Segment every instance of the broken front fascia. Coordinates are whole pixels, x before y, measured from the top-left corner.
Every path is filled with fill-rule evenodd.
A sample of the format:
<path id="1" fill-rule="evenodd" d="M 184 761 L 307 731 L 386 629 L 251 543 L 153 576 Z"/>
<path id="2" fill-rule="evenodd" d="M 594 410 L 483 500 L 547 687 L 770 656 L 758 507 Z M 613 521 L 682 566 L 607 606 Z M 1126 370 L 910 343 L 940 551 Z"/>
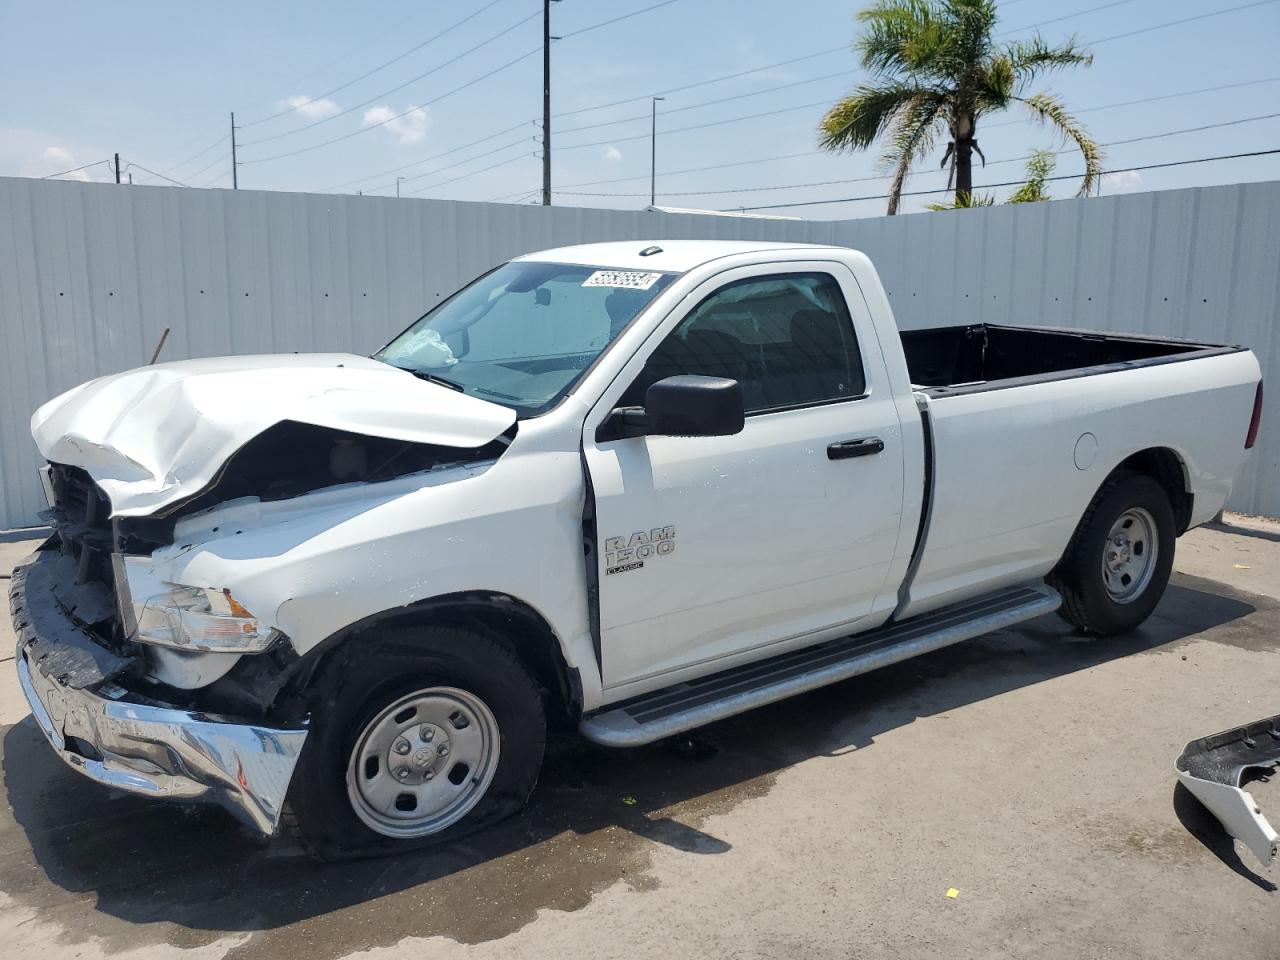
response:
<path id="1" fill-rule="evenodd" d="M 121 687 L 136 664 L 130 656 L 110 650 L 68 611 L 57 591 L 76 599 L 92 599 L 93 585 L 68 588 L 68 573 L 74 573 L 75 561 L 47 545 L 15 568 L 9 590 L 17 646 L 16 665 L 19 682 L 34 717 L 56 754 L 73 769 L 106 786 L 154 798 L 216 801 L 266 836 L 275 831 L 291 776 L 307 736 L 305 720 L 287 724 L 238 720 L 163 703 Z"/>
<path id="2" fill-rule="evenodd" d="M 142 368 L 98 379 L 64 393 L 40 407 L 32 417 L 32 434 L 41 453 L 51 462 L 81 467 L 96 481 L 110 500 L 113 518 L 151 516 L 206 489 L 237 450 L 278 423 L 293 422 L 359 435 L 437 446 L 474 449 L 494 441 L 516 421 L 513 410 L 427 382 L 385 363 L 349 354 L 290 355 L 286 354 L 184 361 Z"/>
<path id="3" fill-rule="evenodd" d="M 1248 848 L 1265 868 L 1272 866 L 1280 855 L 1280 839 L 1251 795 L 1241 787 L 1243 772 L 1251 768 L 1275 770 L 1280 764 L 1280 715 L 1189 742 L 1175 764 L 1179 780 L 1222 824 L 1229 834 Z"/>

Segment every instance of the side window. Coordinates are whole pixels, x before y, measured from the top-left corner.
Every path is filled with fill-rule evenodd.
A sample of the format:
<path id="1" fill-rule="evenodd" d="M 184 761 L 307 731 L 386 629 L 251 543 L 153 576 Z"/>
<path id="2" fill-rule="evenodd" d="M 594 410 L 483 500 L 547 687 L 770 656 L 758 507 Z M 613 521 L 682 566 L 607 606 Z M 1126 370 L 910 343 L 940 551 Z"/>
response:
<path id="1" fill-rule="evenodd" d="M 690 374 L 724 377 L 740 381 L 748 414 L 855 398 L 865 391 L 865 378 L 847 305 L 834 278 L 821 272 L 751 278 L 729 284 L 703 300 L 661 343 L 622 398 L 621 405 L 642 405 L 648 385 L 671 375 Z"/>

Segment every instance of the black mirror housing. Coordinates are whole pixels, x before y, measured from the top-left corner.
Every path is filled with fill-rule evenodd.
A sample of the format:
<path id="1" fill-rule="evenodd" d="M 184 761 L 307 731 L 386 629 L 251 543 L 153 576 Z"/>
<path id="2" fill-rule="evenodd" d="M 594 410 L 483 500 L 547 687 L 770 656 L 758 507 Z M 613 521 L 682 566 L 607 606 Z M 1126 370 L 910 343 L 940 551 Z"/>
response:
<path id="1" fill-rule="evenodd" d="M 739 382 L 732 379 L 695 375 L 676 375 L 659 380 L 646 390 L 644 407 L 616 407 L 597 429 L 597 442 L 652 435 L 684 437 L 705 437 L 734 435 L 742 431 L 745 421 L 744 398 Z"/>
<path id="2" fill-rule="evenodd" d="M 659 380 L 648 388 L 645 395 L 645 409 L 648 434 L 687 437 L 706 437 L 735 435 L 743 430 L 745 421 L 743 393 L 738 380 L 698 375 L 676 375 Z"/>

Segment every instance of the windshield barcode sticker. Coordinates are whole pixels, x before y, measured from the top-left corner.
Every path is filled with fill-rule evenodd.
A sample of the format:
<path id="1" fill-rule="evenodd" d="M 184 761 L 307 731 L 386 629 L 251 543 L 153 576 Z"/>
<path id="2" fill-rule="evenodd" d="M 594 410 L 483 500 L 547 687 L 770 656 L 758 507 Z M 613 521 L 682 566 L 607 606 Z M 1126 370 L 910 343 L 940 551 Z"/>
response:
<path id="1" fill-rule="evenodd" d="M 583 282 L 582 287 L 612 287 L 648 290 L 663 275 L 659 273 L 611 270 L 598 270 L 591 275 Z"/>

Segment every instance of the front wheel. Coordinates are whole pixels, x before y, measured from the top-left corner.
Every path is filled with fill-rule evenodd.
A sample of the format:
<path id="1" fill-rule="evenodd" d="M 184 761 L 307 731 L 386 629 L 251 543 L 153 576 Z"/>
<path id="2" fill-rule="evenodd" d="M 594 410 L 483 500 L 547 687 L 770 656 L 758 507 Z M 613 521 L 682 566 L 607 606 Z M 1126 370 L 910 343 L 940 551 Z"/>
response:
<path id="1" fill-rule="evenodd" d="M 1134 629 L 1148 618 L 1163 595 L 1171 574 L 1176 536 L 1173 511 L 1166 492 L 1155 480 L 1143 475 L 1119 475 L 1107 480 L 1088 508 L 1059 564 L 1048 579 L 1064 598 L 1059 614 L 1078 628 L 1098 635 L 1114 635 Z"/>
<path id="2" fill-rule="evenodd" d="M 511 653 L 485 636 L 454 628 L 402 629 L 349 642 L 370 646 L 337 659 L 319 680 L 312 706 L 311 732 L 295 772 L 283 819 L 285 826 L 317 857 L 330 860 L 387 854 L 443 842 L 495 822 L 519 809 L 530 795 L 539 773 L 545 741 L 545 721 L 541 696 L 524 668 Z"/>

